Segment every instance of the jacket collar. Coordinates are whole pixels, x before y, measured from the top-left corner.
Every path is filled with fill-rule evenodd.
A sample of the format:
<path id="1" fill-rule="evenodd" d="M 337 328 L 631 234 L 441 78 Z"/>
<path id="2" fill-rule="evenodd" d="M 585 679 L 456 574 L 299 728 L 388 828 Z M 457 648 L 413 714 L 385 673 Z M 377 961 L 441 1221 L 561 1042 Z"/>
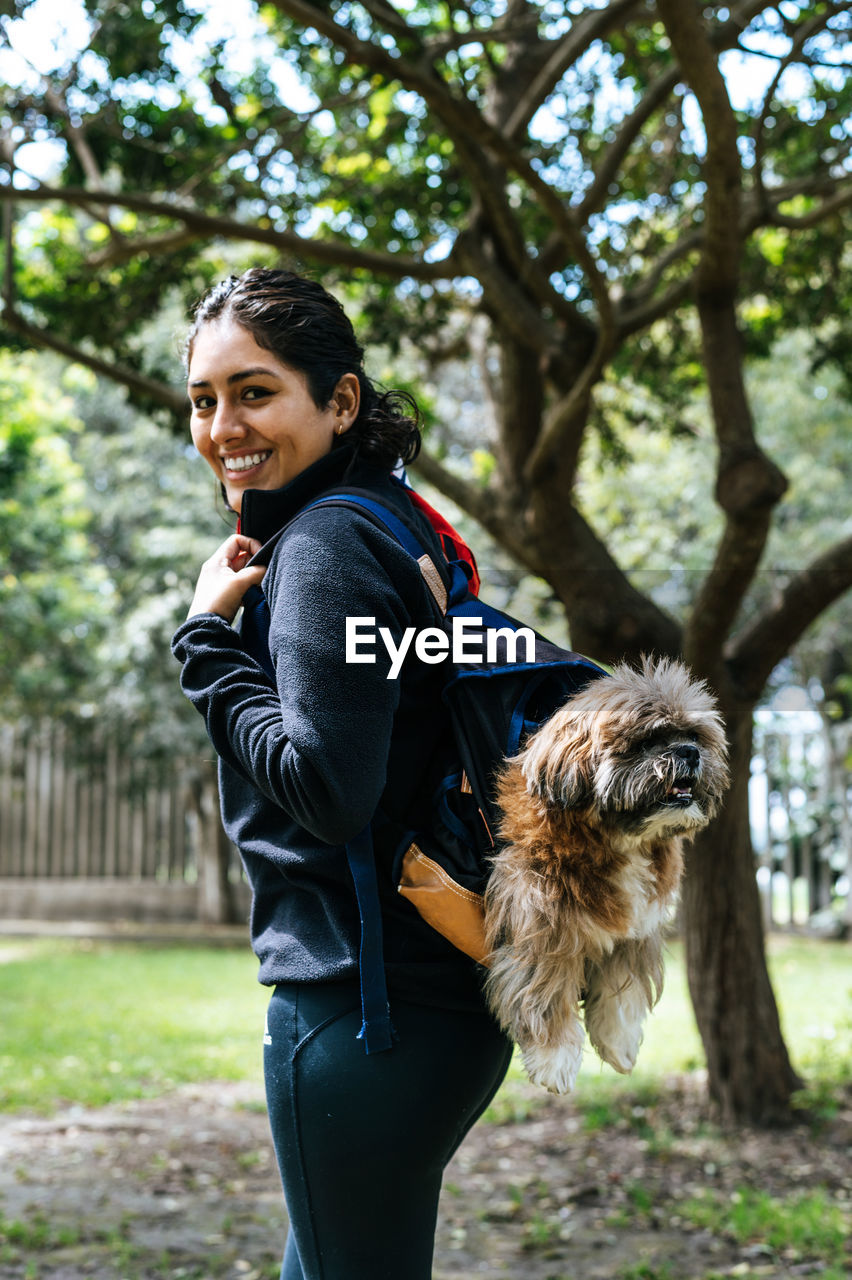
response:
<path id="1" fill-rule="evenodd" d="M 284 528 L 307 505 L 320 495 L 343 486 L 372 489 L 389 485 L 389 474 L 384 468 L 359 459 L 357 442 L 346 442 L 333 448 L 331 452 L 307 468 L 285 486 L 276 490 L 248 490 L 244 492 L 241 506 L 240 531 L 260 541 L 263 545 L 249 563 L 268 565 L 273 551 Z"/>
<path id="2" fill-rule="evenodd" d="M 243 493 L 240 517 L 240 531 L 265 544 L 308 503 L 325 490 L 342 481 L 357 455 L 353 443 L 346 442 L 333 449 L 281 488 L 274 490 L 249 489 Z"/>

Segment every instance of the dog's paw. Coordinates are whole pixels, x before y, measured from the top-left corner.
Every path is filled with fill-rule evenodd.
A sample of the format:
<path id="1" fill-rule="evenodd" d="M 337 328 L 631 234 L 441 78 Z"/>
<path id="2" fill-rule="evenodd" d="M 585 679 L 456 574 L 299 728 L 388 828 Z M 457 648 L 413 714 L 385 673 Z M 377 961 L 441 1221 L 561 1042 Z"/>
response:
<path id="1" fill-rule="evenodd" d="M 582 1059 L 583 1047 L 582 1039 L 551 1046 L 536 1045 L 522 1049 L 524 1065 L 531 1082 L 542 1087 L 555 1094 L 567 1094 L 573 1089 Z"/>
<path id="2" fill-rule="evenodd" d="M 643 1023 L 612 1019 L 601 1025 L 587 1028 L 592 1045 L 599 1057 L 620 1073 L 628 1075 L 634 1068 L 643 1036 Z"/>
<path id="3" fill-rule="evenodd" d="M 590 1042 L 600 1058 L 623 1075 L 633 1070 L 643 1038 L 644 1023 L 649 1011 L 649 1002 L 645 986 L 611 966 L 605 974 L 595 974 L 585 1008 L 585 1026 Z M 621 984 L 612 990 L 617 980 Z"/>
<path id="4" fill-rule="evenodd" d="M 604 1045 L 599 1043 L 594 1043 L 593 1047 L 600 1058 L 618 1072 L 622 1074 L 629 1074 L 634 1068 L 638 1054 L 638 1044 L 634 1047 L 629 1047 L 626 1052 L 623 1046 Z"/>

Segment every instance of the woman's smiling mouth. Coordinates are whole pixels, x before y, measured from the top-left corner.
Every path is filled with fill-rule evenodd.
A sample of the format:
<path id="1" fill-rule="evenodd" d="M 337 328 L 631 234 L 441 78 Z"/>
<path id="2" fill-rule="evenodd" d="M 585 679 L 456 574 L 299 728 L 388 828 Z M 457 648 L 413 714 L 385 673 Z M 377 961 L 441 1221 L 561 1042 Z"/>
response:
<path id="1" fill-rule="evenodd" d="M 235 475 L 257 467 L 266 461 L 272 454 L 272 449 L 264 451 L 231 457 L 223 456 L 222 460 L 226 475 Z"/>

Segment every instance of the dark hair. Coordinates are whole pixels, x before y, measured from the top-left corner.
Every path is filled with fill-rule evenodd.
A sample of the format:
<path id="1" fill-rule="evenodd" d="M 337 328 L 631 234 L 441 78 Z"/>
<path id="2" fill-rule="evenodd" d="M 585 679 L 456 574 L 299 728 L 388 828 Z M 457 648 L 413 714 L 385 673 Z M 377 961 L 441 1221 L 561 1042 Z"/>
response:
<path id="1" fill-rule="evenodd" d="M 317 282 L 288 271 L 254 267 L 238 277 L 233 275 L 219 283 L 198 303 L 184 349 L 184 360 L 188 365 L 196 335 L 204 325 L 227 315 L 248 331 L 258 345 L 272 352 L 281 362 L 305 375 L 311 396 L 318 408 L 326 408 L 342 375 L 352 372 L 358 377 L 361 392 L 359 414 L 345 436 L 335 437 L 333 447 L 339 447 L 354 437 L 359 456 L 392 470 L 400 460 L 407 465 L 415 459 L 420 449 L 420 413 L 414 398 L 405 391 L 391 390 L 379 392 L 363 370 L 363 350 L 340 303 Z"/>

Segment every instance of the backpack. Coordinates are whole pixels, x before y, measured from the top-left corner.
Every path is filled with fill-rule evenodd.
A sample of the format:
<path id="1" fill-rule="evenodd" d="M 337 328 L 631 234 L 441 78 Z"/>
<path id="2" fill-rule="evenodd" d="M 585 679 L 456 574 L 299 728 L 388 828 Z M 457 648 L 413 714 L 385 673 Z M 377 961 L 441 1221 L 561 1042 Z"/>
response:
<path id="1" fill-rule="evenodd" d="M 352 507 L 386 530 L 417 561 L 436 606 L 436 622 L 449 633 L 449 655 L 460 623 L 469 649 L 479 643 L 479 657 L 466 653 L 457 661 L 448 655 L 442 696 L 449 709 L 452 731 L 424 782 L 428 820 L 418 829 L 405 830 L 396 842 L 392 871 L 398 890 L 433 928 L 480 964 L 487 961 L 483 925 L 483 897 L 496 847 L 499 818 L 491 786 L 495 769 L 573 693 L 608 673 L 588 658 L 555 645 L 510 616 L 477 599 L 479 579 L 472 553 L 454 529 L 415 492 L 403 485 L 413 504 L 432 523 L 447 558 L 449 589 L 416 535 L 396 514 L 370 496 L 342 490 L 323 495 L 302 510 L 330 504 Z M 345 849 L 356 892 L 361 932 L 359 963 L 363 1023 L 359 1035 L 368 1054 L 389 1049 L 393 1043 L 382 952 L 382 928 L 372 834 L 385 820 L 381 812 Z"/>

